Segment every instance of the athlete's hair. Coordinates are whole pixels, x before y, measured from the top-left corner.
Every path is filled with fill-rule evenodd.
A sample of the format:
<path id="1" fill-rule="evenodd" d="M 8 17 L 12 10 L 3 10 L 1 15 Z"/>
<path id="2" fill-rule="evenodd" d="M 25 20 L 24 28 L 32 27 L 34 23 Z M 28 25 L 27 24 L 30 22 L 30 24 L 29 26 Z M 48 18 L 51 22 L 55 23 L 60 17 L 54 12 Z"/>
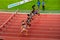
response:
<path id="1" fill-rule="evenodd" d="M 24 20 L 21 21 L 24 22 Z"/>
<path id="2" fill-rule="evenodd" d="M 28 13 L 27 16 L 30 16 Z"/>
<path id="3" fill-rule="evenodd" d="M 32 9 L 35 9 L 35 3 L 32 7 Z"/>

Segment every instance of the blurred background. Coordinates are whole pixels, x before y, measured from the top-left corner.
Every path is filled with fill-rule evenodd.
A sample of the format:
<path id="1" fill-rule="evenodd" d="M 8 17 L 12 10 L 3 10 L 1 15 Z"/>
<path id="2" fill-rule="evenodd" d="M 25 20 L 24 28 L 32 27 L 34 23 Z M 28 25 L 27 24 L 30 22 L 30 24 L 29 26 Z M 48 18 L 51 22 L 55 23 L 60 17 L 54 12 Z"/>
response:
<path id="1" fill-rule="evenodd" d="M 37 8 L 37 0 L 33 0 L 30 2 L 25 3 L 21 5 L 10 8 L 8 8 L 8 5 L 11 4 L 22 1 L 23 0 L 0 0 L 0 11 L 6 11 L 13 12 L 17 10 L 19 10 L 19 12 L 23 12 L 28 13 L 32 10 L 32 5 L 36 4 L 34 5 L 36 5 L 36 10 Z M 46 13 L 47 12 L 60 13 L 60 0 L 44 0 L 45 4 L 45 11 L 42 10 L 42 0 L 40 0 L 40 4 L 41 2 L 40 6 L 40 10 L 41 14 L 42 12 Z"/>

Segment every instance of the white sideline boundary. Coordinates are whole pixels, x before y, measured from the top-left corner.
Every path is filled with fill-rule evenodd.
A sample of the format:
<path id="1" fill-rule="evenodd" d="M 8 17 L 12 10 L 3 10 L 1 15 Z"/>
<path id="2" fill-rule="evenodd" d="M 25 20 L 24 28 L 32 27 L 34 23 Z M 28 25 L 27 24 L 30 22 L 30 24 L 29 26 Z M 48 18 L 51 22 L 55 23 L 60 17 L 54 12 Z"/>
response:
<path id="1" fill-rule="evenodd" d="M 0 12 L 0 13 L 4 13 L 15 14 L 28 14 L 30 13 L 26 13 L 16 12 Z M 60 15 L 60 13 L 39 13 L 42 14 L 55 14 Z"/>

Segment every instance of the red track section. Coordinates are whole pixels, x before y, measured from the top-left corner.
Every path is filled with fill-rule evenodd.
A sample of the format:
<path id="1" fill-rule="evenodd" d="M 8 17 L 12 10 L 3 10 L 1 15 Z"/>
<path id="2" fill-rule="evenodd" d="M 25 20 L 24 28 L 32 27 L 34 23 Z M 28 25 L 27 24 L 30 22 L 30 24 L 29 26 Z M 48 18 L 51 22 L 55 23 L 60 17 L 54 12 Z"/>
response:
<path id="1" fill-rule="evenodd" d="M 4 24 L 5 28 L 4 27 L 2 32 L 1 30 L 0 36 L 2 39 L 7 40 L 60 40 L 60 14 L 42 14 L 38 16 L 39 15 L 34 16 L 32 21 L 31 24 L 31 28 L 27 30 L 29 30 L 29 31 L 27 36 L 22 34 L 20 34 L 21 28 L 20 30 L 21 26 L 21 22 L 22 20 L 26 20 L 27 19 L 27 15 L 25 14 L 16 14 L 9 20 L 11 21 L 8 21 L 5 25 Z"/>
<path id="2" fill-rule="evenodd" d="M 12 15 L 10 14 L 4 14 L 0 13 L 0 27 L 9 17 L 10 16 Z"/>

